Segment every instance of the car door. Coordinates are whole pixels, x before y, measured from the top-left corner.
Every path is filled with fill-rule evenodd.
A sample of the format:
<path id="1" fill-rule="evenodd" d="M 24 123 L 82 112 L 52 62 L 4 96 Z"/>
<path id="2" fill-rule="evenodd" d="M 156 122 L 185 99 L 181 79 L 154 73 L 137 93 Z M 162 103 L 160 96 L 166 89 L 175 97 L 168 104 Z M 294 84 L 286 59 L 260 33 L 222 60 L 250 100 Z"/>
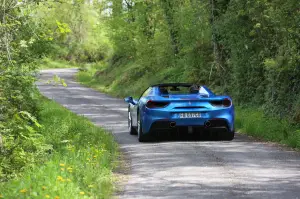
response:
<path id="1" fill-rule="evenodd" d="M 147 96 L 149 96 L 147 95 L 151 92 L 152 88 L 153 87 L 149 87 L 149 88 L 145 90 L 138 100 L 136 104 L 132 107 L 132 124 L 133 126 L 137 126 L 137 112 L 139 107 L 143 106 L 143 100 L 140 100 L 143 98 Z"/>

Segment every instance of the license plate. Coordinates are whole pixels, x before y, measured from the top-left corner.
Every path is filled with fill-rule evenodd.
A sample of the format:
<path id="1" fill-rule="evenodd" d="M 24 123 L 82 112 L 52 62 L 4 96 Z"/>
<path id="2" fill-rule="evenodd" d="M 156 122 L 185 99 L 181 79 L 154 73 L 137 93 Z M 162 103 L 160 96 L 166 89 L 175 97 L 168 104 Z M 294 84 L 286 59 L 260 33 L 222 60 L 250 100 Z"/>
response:
<path id="1" fill-rule="evenodd" d="M 201 113 L 179 113 L 179 118 L 201 118 Z"/>

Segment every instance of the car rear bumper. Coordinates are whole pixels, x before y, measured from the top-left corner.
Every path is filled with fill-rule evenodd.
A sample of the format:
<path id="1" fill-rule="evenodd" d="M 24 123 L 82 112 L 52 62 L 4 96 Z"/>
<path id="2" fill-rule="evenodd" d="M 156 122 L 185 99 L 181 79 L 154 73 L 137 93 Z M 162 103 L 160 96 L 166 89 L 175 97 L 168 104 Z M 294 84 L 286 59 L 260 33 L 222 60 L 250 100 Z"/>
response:
<path id="1" fill-rule="evenodd" d="M 178 112 L 170 112 L 154 110 L 149 111 L 144 114 L 143 121 L 143 132 L 146 134 L 150 132 L 157 131 L 166 131 L 174 129 L 185 130 L 190 127 L 195 131 L 234 131 L 234 115 L 233 110 L 229 109 L 224 109 L 222 110 L 218 110 L 201 112 L 201 118 L 185 118 L 183 119 L 178 117 Z M 211 126 L 205 126 L 205 123 L 209 121 Z M 192 112 L 200 112 L 196 110 Z"/>

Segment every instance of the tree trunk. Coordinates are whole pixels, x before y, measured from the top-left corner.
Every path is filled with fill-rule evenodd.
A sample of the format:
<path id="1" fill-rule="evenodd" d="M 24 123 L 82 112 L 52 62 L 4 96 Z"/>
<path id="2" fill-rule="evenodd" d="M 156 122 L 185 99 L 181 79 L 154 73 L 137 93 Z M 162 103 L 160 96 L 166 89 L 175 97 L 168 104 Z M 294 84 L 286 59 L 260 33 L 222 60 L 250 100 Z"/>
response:
<path id="1" fill-rule="evenodd" d="M 174 55 L 177 55 L 179 52 L 178 32 L 176 29 L 174 19 L 174 7 L 172 3 L 175 0 L 161 0 L 163 9 L 165 14 L 166 20 L 169 27 L 169 30 L 172 43 Z"/>

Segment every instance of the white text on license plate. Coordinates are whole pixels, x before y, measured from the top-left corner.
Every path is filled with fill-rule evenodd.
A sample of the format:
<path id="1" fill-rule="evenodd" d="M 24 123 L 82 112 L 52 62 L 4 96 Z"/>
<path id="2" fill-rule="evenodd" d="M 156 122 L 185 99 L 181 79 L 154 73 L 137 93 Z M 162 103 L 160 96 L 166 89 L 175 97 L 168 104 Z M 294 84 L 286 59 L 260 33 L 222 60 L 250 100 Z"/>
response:
<path id="1" fill-rule="evenodd" d="M 201 117 L 201 113 L 179 113 L 179 118 L 200 118 Z"/>

